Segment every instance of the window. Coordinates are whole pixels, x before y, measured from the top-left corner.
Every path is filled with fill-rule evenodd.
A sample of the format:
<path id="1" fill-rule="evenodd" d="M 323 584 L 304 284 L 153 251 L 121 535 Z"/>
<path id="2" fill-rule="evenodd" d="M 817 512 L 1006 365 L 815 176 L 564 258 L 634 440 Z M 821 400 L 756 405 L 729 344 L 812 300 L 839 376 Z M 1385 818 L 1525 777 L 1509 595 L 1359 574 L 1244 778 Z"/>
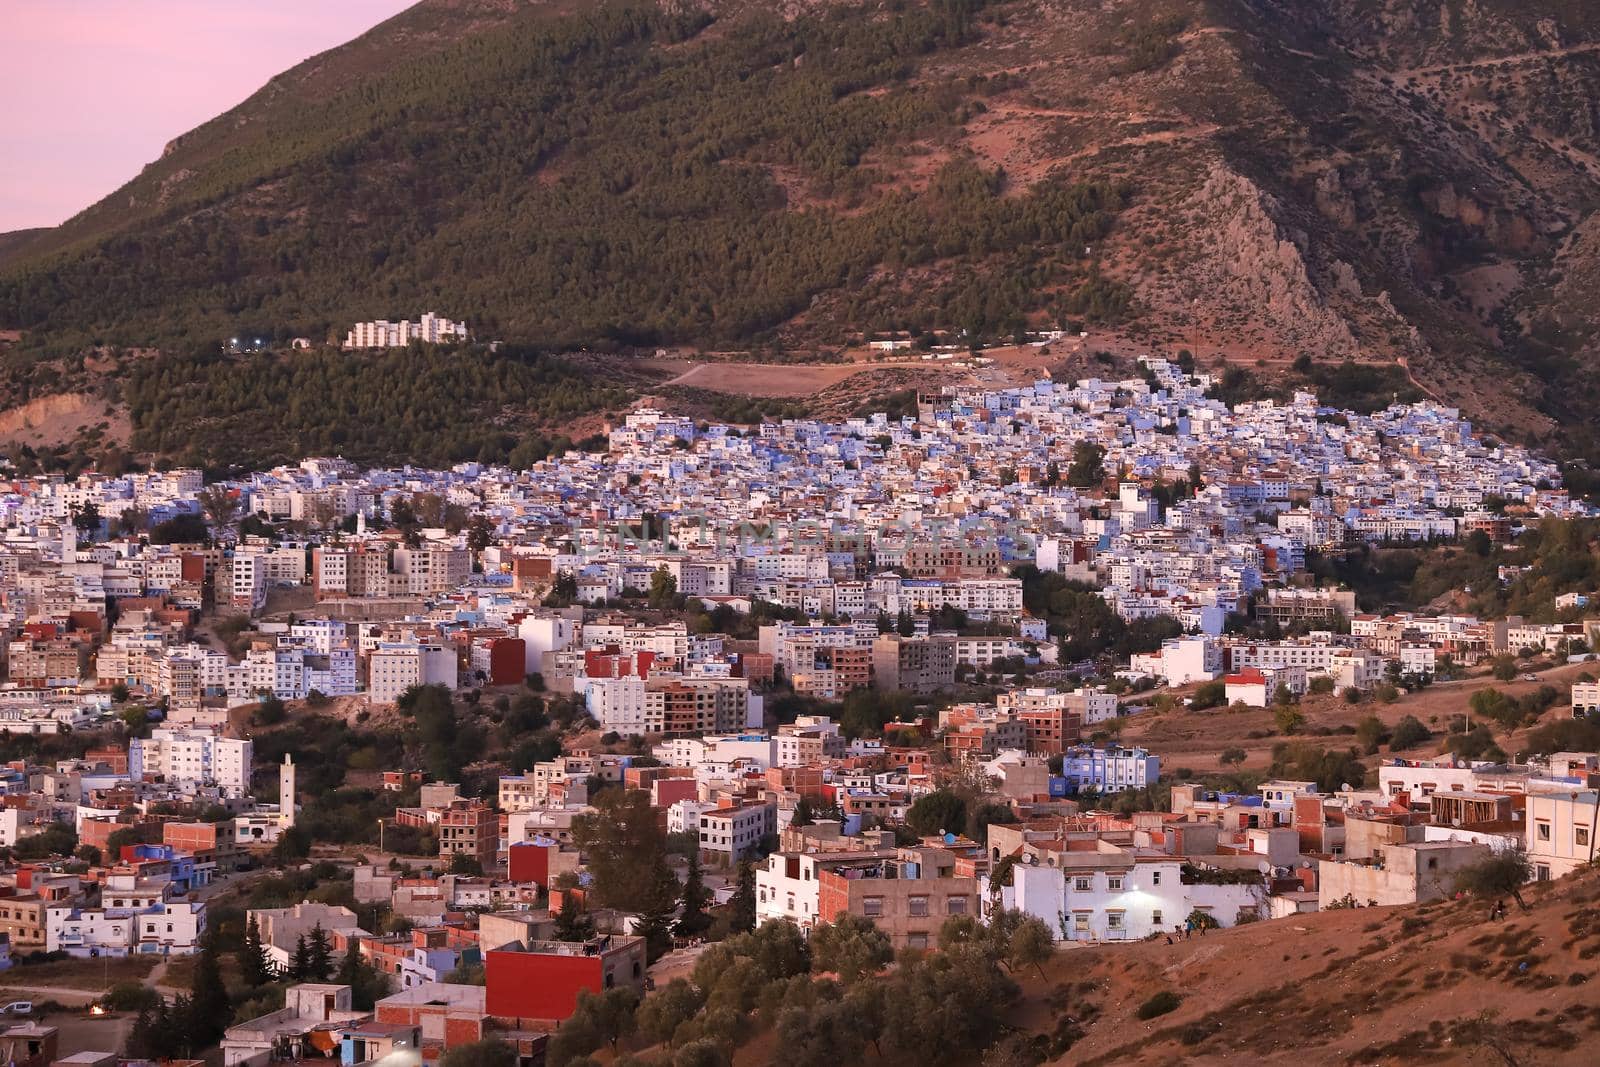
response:
<path id="1" fill-rule="evenodd" d="M 908 898 L 908 910 L 910 915 L 914 917 L 925 917 L 928 913 L 928 898 L 915 896 Z"/>
<path id="2" fill-rule="evenodd" d="M 1080 876 L 1074 879 L 1074 890 L 1081 892 L 1089 892 L 1092 888 L 1092 876 Z"/>
<path id="3" fill-rule="evenodd" d="M 1536 836 L 1538 840 L 1547 842 L 1551 840 L 1551 825 L 1549 822 L 1541 821 L 1536 824 Z"/>
<path id="4" fill-rule="evenodd" d="M 1075 912 L 1073 918 L 1073 926 L 1075 931 L 1080 932 L 1087 932 L 1089 928 L 1090 913 L 1086 912 Z"/>
<path id="5" fill-rule="evenodd" d="M 1160 885 L 1162 876 L 1160 871 L 1158 870 L 1152 872 L 1152 885 Z"/>
<path id="6" fill-rule="evenodd" d="M 1107 913 L 1107 925 L 1109 930 L 1119 930 L 1124 928 L 1124 913 L 1117 911 L 1112 911 Z"/>
<path id="7" fill-rule="evenodd" d="M 1161 927 L 1163 924 L 1163 914 L 1161 910 L 1157 909 L 1152 911 L 1152 915 L 1151 922 L 1154 927 Z"/>
<path id="8" fill-rule="evenodd" d="M 1589 829 L 1580 827 L 1574 829 L 1574 838 L 1576 846 L 1587 846 L 1589 843 Z"/>
<path id="9" fill-rule="evenodd" d="M 863 899 L 863 915 L 867 917 L 876 917 L 883 915 L 883 899 L 880 897 L 869 897 Z"/>
<path id="10" fill-rule="evenodd" d="M 1123 888 L 1123 876 L 1119 875 L 1108 875 L 1108 889 L 1111 891 L 1121 891 Z"/>
<path id="11" fill-rule="evenodd" d="M 1537 881 L 1546 881 L 1550 880 L 1551 874 L 1551 870 L 1549 866 L 1544 864 L 1540 864 L 1535 867 Z"/>
<path id="12" fill-rule="evenodd" d="M 907 947 L 911 949 L 924 950 L 928 948 L 929 944 L 928 934 L 924 932 L 912 933 L 907 935 Z"/>
<path id="13" fill-rule="evenodd" d="M 968 899 L 963 896 L 955 896 L 953 895 L 947 898 L 947 913 L 951 915 L 967 914 L 968 910 Z"/>

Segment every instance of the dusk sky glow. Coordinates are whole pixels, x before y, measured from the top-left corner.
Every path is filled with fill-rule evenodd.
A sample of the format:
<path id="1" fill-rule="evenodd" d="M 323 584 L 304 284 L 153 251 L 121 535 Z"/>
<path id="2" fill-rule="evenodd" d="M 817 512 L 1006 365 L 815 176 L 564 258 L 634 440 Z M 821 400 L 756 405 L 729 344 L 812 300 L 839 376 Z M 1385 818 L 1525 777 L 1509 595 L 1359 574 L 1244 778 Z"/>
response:
<path id="1" fill-rule="evenodd" d="M 0 231 L 58 224 L 118 188 L 159 156 L 166 142 L 244 100 L 275 74 L 359 34 L 411 5 L 415 0 L 5 0 L 0 26 L 6 57 L 0 67 L 0 124 L 5 136 L 0 158 Z"/>

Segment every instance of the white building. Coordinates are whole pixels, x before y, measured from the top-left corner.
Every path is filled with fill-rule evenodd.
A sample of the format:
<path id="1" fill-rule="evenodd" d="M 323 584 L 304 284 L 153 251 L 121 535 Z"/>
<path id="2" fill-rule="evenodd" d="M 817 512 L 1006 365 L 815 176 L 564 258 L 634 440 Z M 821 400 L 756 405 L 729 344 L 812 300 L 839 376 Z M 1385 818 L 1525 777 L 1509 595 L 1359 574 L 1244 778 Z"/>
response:
<path id="1" fill-rule="evenodd" d="M 1151 935 L 1174 932 L 1198 909 L 1224 928 L 1234 926 L 1243 917 L 1265 917 L 1266 886 L 1258 881 L 1242 884 L 1187 884 L 1183 881 L 1183 857 L 1139 855 L 1136 850 L 1112 848 L 1108 851 L 1067 852 L 1046 856 L 1046 862 L 1020 863 L 1013 868 L 1013 885 L 1001 888 L 1002 907 L 1017 908 L 1044 921 L 1059 941 L 1137 941 Z M 980 898 L 988 908 L 989 890 L 986 879 L 980 884 Z"/>
<path id="2" fill-rule="evenodd" d="M 1550 880 L 1589 866 L 1600 853 L 1596 850 L 1600 835 L 1600 791 L 1587 790 L 1564 793 L 1529 793 L 1526 804 L 1527 852 L 1536 880 Z"/>
<path id="3" fill-rule="evenodd" d="M 348 333 L 343 348 L 348 349 L 364 349 L 408 346 L 413 340 L 428 343 L 458 343 L 470 340 L 469 330 L 465 322 L 456 322 L 427 311 L 417 322 L 380 320 L 356 323 Z"/>
<path id="4" fill-rule="evenodd" d="M 730 866 L 756 850 L 765 836 L 777 834 L 777 805 L 773 801 L 725 807 L 701 813 L 699 829 L 701 858 L 707 862 Z"/>
<path id="5" fill-rule="evenodd" d="M 1158 652 L 1131 656 L 1130 668 L 1133 672 L 1163 678 L 1169 686 L 1214 680 L 1222 666 L 1220 646 L 1211 638 L 1200 636 L 1188 636 L 1166 640 Z"/>
<path id="6" fill-rule="evenodd" d="M 205 786 L 214 786 L 231 798 L 248 795 L 252 763 L 253 744 L 250 740 L 225 738 L 211 731 L 157 728 L 148 739 L 135 738 L 129 741 L 129 778 L 136 782 L 148 778 L 157 778 L 186 791 Z"/>
<path id="7" fill-rule="evenodd" d="M 1076 747 L 1067 750 L 1063 756 L 1062 775 L 1067 778 L 1070 788 L 1108 792 L 1142 788 L 1156 783 L 1159 778 L 1160 758 L 1141 748 L 1110 748 Z"/>
<path id="8" fill-rule="evenodd" d="M 458 663 L 455 651 L 435 642 L 385 642 L 374 649 L 369 659 L 368 698 L 372 703 L 395 703 L 407 689 L 416 686 L 439 684 L 453 690 L 458 686 Z"/>

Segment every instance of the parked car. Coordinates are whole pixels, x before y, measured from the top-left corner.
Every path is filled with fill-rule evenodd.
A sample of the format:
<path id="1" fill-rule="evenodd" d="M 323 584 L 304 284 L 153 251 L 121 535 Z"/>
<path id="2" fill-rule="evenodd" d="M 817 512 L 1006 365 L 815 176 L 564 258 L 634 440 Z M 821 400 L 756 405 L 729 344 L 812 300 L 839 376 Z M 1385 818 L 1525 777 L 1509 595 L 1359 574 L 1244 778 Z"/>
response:
<path id="1" fill-rule="evenodd" d="M 30 1015 L 33 1011 L 33 1001 L 13 1001 L 0 1008 L 0 1014 L 11 1015 Z"/>

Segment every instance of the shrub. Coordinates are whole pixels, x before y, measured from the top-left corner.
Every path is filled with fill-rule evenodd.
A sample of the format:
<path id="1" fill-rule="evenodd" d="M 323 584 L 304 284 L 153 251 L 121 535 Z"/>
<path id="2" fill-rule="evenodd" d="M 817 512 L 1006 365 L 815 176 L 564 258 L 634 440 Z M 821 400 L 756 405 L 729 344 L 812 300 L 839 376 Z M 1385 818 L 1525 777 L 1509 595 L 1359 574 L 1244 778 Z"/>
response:
<path id="1" fill-rule="evenodd" d="M 1177 994 L 1170 991 L 1163 991 L 1154 995 L 1140 1005 L 1136 1012 L 1137 1017 L 1142 1020 L 1149 1020 L 1169 1013 L 1177 1009 L 1181 1003 L 1181 997 Z"/>

